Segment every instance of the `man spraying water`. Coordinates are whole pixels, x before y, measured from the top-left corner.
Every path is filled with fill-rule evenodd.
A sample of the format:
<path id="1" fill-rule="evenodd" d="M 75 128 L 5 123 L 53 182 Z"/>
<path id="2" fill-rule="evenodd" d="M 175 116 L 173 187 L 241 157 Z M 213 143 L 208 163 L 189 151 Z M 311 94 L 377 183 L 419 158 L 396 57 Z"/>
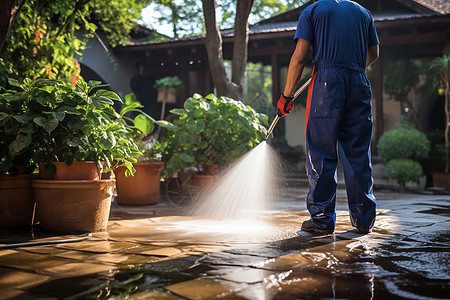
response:
<path id="1" fill-rule="evenodd" d="M 353 1 L 341 0 L 316 0 L 301 13 L 294 39 L 296 46 L 289 65 L 286 85 L 277 105 L 278 116 L 283 117 L 293 109 L 292 101 L 295 88 L 300 80 L 306 60 L 309 48 L 312 47 L 312 60 L 314 65 L 312 77 L 308 92 L 306 114 L 306 136 L 307 170 L 310 188 L 307 198 L 307 207 L 312 217 L 302 224 L 301 230 L 325 235 L 334 232 L 336 219 L 336 170 L 338 162 L 337 148 L 343 163 L 351 223 L 361 233 L 369 233 L 374 224 L 376 212 L 376 202 L 373 192 L 373 185 L 370 148 L 372 134 L 371 89 L 365 71 L 379 56 L 379 42 L 373 20 L 369 11 Z"/>

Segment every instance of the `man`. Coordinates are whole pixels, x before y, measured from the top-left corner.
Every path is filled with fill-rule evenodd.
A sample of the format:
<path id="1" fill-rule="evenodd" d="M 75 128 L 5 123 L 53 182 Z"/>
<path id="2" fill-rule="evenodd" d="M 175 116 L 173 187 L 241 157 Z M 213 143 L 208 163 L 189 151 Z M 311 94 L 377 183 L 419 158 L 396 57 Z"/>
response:
<path id="1" fill-rule="evenodd" d="M 365 71 L 379 56 L 379 42 L 371 13 L 355 2 L 344 0 L 316 0 L 314 4 L 307 7 L 300 16 L 295 37 L 296 47 L 290 61 L 285 88 L 277 104 L 278 116 L 284 116 L 292 110 L 292 96 L 302 74 L 309 48 L 312 47 L 313 74 L 308 93 L 306 113 L 306 141 L 307 171 L 310 188 L 307 198 L 307 206 L 312 218 L 302 223 L 302 230 L 314 233 L 327 234 L 334 232 L 336 219 L 335 207 L 336 203 L 336 170 L 338 162 L 337 148 L 342 159 L 351 221 L 359 233 L 369 233 L 374 224 L 376 211 L 376 201 L 373 195 L 373 185 L 370 146 L 372 134 L 371 89 Z"/>

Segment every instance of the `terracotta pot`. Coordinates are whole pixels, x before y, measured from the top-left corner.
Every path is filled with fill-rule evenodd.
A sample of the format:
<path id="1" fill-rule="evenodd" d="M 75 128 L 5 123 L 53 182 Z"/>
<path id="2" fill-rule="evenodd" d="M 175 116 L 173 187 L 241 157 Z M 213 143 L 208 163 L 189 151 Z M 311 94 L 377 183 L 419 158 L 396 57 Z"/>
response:
<path id="1" fill-rule="evenodd" d="M 108 180 L 33 180 L 32 185 L 34 190 L 36 205 L 36 217 L 43 229 L 50 231 L 61 232 L 88 232 L 101 231 L 106 229 L 109 218 L 110 206 L 115 182 L 112 178 Z"/>
<path id="2" fill-rule="evenodd" d="M 13 177 L 6 175 L 0 175 L 0 227 L 14 227 L 31 226 L 34 202 L 33 191 L 31 181 L 32 175 L 20 175 Z"/>
<path id="3" fill-rule="evenodd" d="M 191 181 L 192 185 L 202 190 L 204 190 L 206 189 L 215 183 L 220 177 L 219 175 L 206 175 L 194 174 Z"/>
<path id="4" fill-rule="evenodd" d="M 92 161 L 85 161 L 83 162 L 74 162 L 70 165 L 68 165 L 64 162 L 52 162 L 56 167 L 56 173 L 49 175 L 44 171 L 44 167 L 46 163 L 39 164 L 39 178 L 45 180 L 98 180 L 99 178 L 96 162 Z"/>
<path id="5" fill-rule="evenodd" d="M 117 200 L 119 205 L 147 205 L 156 204 L 158 201 L 160 190 L 160 184 L 161 172 L 164 167 L 164 162 L 155 162 L 153 163 L 134 163 L 133 165 L 136 170 L 134 176 L 125 177 L 125 172 L 126 168 L 124 167 L 117 168 L 114 172 L 116 179 L 117 193 L 118 195 Z"/>
<path id="6" fill-rule="evenodd" d="M 431 175 L 433 176 L 433 186 L 435 187 L 437 187 L 446 188 L 444 189 L 450 191 L 450 173 L 440 172 L 435 172 Z"/>

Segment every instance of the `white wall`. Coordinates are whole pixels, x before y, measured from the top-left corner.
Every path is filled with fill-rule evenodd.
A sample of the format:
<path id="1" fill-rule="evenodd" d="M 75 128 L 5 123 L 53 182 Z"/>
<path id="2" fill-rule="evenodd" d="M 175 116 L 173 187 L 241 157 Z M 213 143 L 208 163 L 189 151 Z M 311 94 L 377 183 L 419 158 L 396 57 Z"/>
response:
<path id="1" fill-rule="evenodd" d="M 97 73 L 107 84 L 110 84 L 110 88 L 116 92 L 122 92 L 124 95 L 132 92 L 130 85 L 130 80 L 133 75 L 138 74 L 134 64 L 127 60 L 122 55 L 119 60 L 111 50 L 108 44 L 105 36 L 99 33 L 99 35 L 103 42 L 110 49 L 108 54 L 97 38 L 92 38 L 88 41 L 86 49 L 83 52 L 82 58 L 79 62 L 87 66 Z"/>

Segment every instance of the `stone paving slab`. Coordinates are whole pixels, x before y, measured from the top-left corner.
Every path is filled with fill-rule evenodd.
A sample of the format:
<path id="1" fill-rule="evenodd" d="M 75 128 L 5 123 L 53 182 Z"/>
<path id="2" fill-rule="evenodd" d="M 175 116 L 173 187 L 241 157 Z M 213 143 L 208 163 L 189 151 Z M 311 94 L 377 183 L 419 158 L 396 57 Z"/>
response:
<path id="1" fill-rule="evenodd" d="M 369 299 L 375 296 L 379 299 L 412 298 L 442 298 L 450 292 L 449 282 L 450 278 L 448 249 L 450 245 L 450 196 L 388 193 L 376 193 L 378 201 L 377 219 L 373 232 L 367 235 L 357 234 L 350 225 L 344 194 L 340 191 L 338 199 L 336 233 L 319 237 L 305 232 L 296 233 L 309 215 L 298 201 L 283 201 L 272 211 L 249 223 L 241 220 L 234 222 L 211 221 L 185 215 L 184 211 L 164 201 L 152 206 L 138 207 L 113 206 L 107 231 L 94 233 L 83 241 L 7 249 L 0 249 L 0 299 L 102 298 L 109 294 L 126 296 L 130 294 L 127 299 L 258 299 L 348 298 L 357 299 Z M 31 239 L 28 232 L 0 231 L 0 244 L 34 241 L 54 241 L 81 237 L 77 235 L 54 235 L 38 232 L 35 239 Z"/>

